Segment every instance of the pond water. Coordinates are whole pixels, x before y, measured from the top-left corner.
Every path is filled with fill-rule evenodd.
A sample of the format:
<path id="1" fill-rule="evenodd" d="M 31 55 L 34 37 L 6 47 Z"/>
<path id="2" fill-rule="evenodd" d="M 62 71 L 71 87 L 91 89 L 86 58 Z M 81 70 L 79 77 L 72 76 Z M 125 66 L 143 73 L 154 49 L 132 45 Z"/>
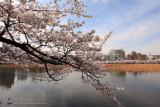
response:
<path id="1" fill-rule="evenodd" d="M 52 87 L 52 82 L 48 82 L 44 81 L 35 82 L 32 76 L 24 71 L 20 68 L 6 68 L 0 68 L 0 107 L 29 107 L 27 106 L 34 107 L 118 107 L 108 96 L 103 94 L 95 89 L 95 88 L 88 84 L 83 83 L 81 78 L 81 72 L 76 71 L 72 73 L 68 76 L 62 80 L 58 82 L 58 84 L 54 87 Z M 106 81 L 113 86 L 121 86 L 125 87 L 125 91 L 116 91 L 119 101 L 126 107 L 160 107 L 160 72 L 149 73 L 141 72 L 142 73 L 134 72 L 118 72 L 109 71 L 104 79 Z"/>

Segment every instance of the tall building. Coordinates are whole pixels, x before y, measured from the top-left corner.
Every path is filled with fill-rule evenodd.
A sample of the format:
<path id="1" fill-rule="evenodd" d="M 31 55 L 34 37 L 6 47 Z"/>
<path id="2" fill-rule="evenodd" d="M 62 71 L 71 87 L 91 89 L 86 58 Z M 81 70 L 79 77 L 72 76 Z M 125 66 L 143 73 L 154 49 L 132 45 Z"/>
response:
<path id="1" fill-rule="evenodd" d="M 111 49 L 110 54 L 111 55 L 112 55 L 116 54 L 114 49 Z"/>
<path id="2" fill-rule="evenodd" d="M 113 55 L 104 55 L 104 61 L 109 60 L 111 61 L 116 60 L 120 60 L 119 55 L 117 54 Z"/>
<path id="3" fill-rule="evenodd" d="M 141 53 L 137 53 L 137 59 L 140 58 L 141 58 Z"/>
<path id="4" fill-rule="evenodd" d="M 120 60 L 120 58 L 118 54 L 114 54 L 116 55 L 110 55 L 110 60 Z"/>
<path id="5" fill-rule="evenodd" d="M 137 53 L 134 51 L 133 51 L 125 57 L 127 58 L 125 59 L 130 60 L 136 60 L 140 58 L 143 60 L 146 60 L 147 59 L 147 55 L 139 53 Z"/>
<path id="6" fill-rule="evenodd" d="M 127 53 L 126 60 L 132 60 L 132 55 L 128 54 Z"/>
<path id="7" fill-rule="evenodd" d="M 112 49 L 110 53 L 110 55 L 116 55 L 117 56 L 118 54 L 119 58 L 116 59 L 125 59 L 125 51 L 122 49 L 116 50 Z"/>
<path id="8" fill-rule="evenodd" d="M 133 51 L 129 54 L 132 55 L 132 60 L 137 60 L 137 53 L 134 51 Z"/>

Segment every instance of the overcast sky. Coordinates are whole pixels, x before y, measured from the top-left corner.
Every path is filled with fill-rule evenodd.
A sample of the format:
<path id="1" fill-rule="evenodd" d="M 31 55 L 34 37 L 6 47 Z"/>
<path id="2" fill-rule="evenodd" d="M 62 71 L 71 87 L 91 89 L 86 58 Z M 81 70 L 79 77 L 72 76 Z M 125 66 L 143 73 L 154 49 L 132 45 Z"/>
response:
<path id="1" fill-rule="evenodd" d="M 88 14 L 94 15 L 92 16 L 94 17 L 90 19 L 86 19 L 86 24 L 80 29 L 84 32 L 86 32 L 90 30 L 95 29 L 97 34 L 101 35 L 101 37 L 104 37 L 111 29 L 114 32 L 107 42 L 104 46 L 103 49 L 103 53 L 106 54 L 112 49 L 119 49 L 123 48 L 126 52 L 126 53 L 130 53 L 131 51 L 135 51 L 140 52 L 144 54 L 160 54 L 160 0 L 83 0 L 88 6 L 87 10 Z M 43 4 L 44 0 L 38 0 Z"/>

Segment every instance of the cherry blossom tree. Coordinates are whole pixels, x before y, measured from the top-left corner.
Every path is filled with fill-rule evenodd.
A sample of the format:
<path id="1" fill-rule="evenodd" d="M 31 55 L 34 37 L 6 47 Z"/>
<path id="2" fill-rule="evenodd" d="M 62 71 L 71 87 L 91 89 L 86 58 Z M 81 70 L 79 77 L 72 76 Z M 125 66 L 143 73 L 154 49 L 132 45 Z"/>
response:
<path id="1" fill-rule="evenodd" d="M 85 22 L 80 19 L 89 18 L 93 16 L 87 15 L 87 11 L 83 10 L 87 7 L 81 0 L 55 0 L 46 2 L 46 4 L 41 4 L 35 0 L 18 0 L 20 1 L 12 0 L 4 0 L 0 2 L 0 42 L 8 44 L 11 50 L 16 54 L 15 58 L 9 57 L 8 53 L 2 53 L 0 54 L 4 59 L 12 61 L 14 63 L 25 64 L 23 65 L 28 67 L 37 66 L 41 66 L 40 62 L 43 63 L 47 73 L 47 75 L 43 74 L 37 76 L 36 80 L 58 81 L 64 78 L 68 72 L 74 69 L 79 69 L 82 73 L 82 79 L 108 95 L 120 106 L 121 106 L 120 102 L 116 99 L 116 95 L 112 92 L 113 88 L 104 84 L 99 81 L 99 78 L 102 77 L 105 69 L 101 66 L 103 65 L 96 60 L 100 60 L 104 57 L 101 52 L 102 46 L 110 36 L 113 31 L 109 32 L 102 40 L 98 35 L 95 35 L 95 30 L 85 33 L 80 32 L 82 31 L 77 31 L 77 28 L 81 27 Z M 65 65 L 67 66 L 55 71 L 49 70 L 48 64 L 55 65 Z"/>

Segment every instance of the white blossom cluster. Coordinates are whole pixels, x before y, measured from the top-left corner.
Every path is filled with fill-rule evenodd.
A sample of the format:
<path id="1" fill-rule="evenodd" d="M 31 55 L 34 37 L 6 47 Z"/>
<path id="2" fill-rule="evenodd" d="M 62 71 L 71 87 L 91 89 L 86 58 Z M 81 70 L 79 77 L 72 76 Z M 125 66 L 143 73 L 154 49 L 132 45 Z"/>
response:
<path id="1" fill-rule="evenodd" d="M 67 15 L 77 16 L 78 18 L 82 17 L 86 17 L 90 18 L 91 16 L 87 15 L 85 10 L 83 8 L 87 7 L 82 1 L 76 0 L 66 0 L 66 3 L 59 0 L 55 0 L 52 2 L 48 2 L 44 5 L 39 4 L 39 2 L 35 0 L 22 0 L 17 4 L 13 4 L 13 0 L 6 0 L 0 3 L 0 13 L 1 11 L 0 19 L 1 23 L 4 23 L 0 25 L 0 31 L 5 32 L 4 34 L 0 36 L 1 40 L 0 41 L 5 43 L 7 42 L 3 39 L 11 40 L 6 44 L 10 44 L 14 46 L 12 49 L 16 53 L 17 57 L 17 61 L 22 62 L 24 61 L 18 56 L 27 57 L 31 57 L 28 59 L 34 59 L 34 58 L 44 60 L 48 63 L 53 61 L 73 65 L 72 67 L 74 67 L 91 72 L 98 72 L 102 70 L 100 66 L 93 62 L 100 59 L 104 56 L 100 53 L 102 46 L 105 42 L 111 35 L 112 31 L 102 39 L 97 35 L 94 34 L 96 30 L 93 30 L 84 34 L 81 31 L 75 32 L 74 28 L 78 28 L 85 23 L 84 21 L 80 22 L 76 22 L 71 19 L 67 19 Z M 63 17 L 68 21 L 65 24 L 60 22 Z M 18 45 L 25 45 L 18 48 L 14 48 Z M 25 58 L 25 64 L 27 61 Z M 9 42 L 11 41 L 14 43 Z"/>

